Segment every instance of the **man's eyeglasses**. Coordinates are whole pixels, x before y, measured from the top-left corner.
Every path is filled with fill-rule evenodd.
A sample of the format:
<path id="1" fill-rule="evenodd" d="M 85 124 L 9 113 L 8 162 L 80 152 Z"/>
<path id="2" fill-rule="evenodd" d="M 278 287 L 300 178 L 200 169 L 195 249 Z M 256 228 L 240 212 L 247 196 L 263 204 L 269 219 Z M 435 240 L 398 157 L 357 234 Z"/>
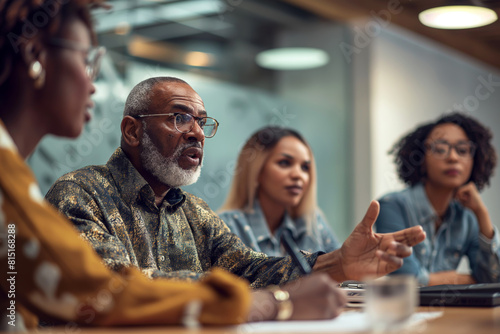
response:
<path id="1" fill-rule="evenodd" d="M 190 114 L 184 113 L 165 113 L 163 114 L 147 114 L 132 116 L 135 118 L 140 118 L 158 116 L 174 116 L 174 125 L 176 130 L 181 133 L 186 133 L 190 132 L 193 128 L 196 121 L 202 130 L 206 138 L 212 138 L 216 134 L 219 124 L 217 120 L 211 117 L 200 117 L 194 116 Z"/>
<path id="2" fill-rule="evenodd" d="M 437 141 L 428 144 L 428 149 L 429 147 L 431 153 L 436 157 L 440 159 L 445 159 L 449 157 L 452 148 L 454 149 L 458 156 L 464 159 L 473 159 L 476 149 L 476 145 L 472 141 L 464 142 L 460 142 L 456 144 L 451 144 L 446 141 Z"/>
<path id="3" fill-rule="evenodd" d="M 100 46 L 96 47 L 85 48 L 72 41 L 61 39 L 53 38 L 49 40 L 49 45 L 56 47 L 68 49 L 78 51 L 84 52 L 86 57 L 86 70 L 87 74 L 92 81 L 96 79 L 99 71 L 101 61 L 106 51 L 105 47 Z"/>

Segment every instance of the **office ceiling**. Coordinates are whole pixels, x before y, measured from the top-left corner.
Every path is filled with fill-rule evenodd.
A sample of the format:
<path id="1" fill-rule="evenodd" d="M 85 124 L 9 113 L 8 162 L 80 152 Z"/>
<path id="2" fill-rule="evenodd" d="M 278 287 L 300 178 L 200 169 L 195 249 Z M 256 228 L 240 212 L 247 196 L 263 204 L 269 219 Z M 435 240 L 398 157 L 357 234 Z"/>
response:
<path id="1" fill-rule="evenodd" d="M 171 67 L 183 70 L 199 71 L 225 80 L 267 88 L 272 87 L 272 72 L 257 67 L 253 59 L 257 53 L 273 46 L 276 34 L 285 29 L 292 29 L 303 24 L 328 20 L 346 22 L 373 18 L 373 13 L 392 13 L 384 18 L 389 22 L 429 38 L 472 57 L 480 61 L 500 69 L 500 21 L 481 28 L 458 30 L 443 30 L 424 27 L 418 20 L 418 13 L 434 4 L 445 3 L 441 0 L 109 0 L 113 10 L 98 10 L 95 14 L 100 42 L 110 50 L 118 67 L 125 67 L 130 56 L 154 63 L 161 62 Z M 205 66 L 191 66 L 187 63 L 193 57 L 200 61 L 192 51 L 205 52 Z M 487 0 L 486 3 L 500 15 L 500 0 Z"/>
<path id="2" fill-rule="evenodd" d="M 408 30 L 429 38 L 472 57 L 480 61 L 500 69 L 500 19 L 487 26 L 471 29 L 445 30 L 430 28 L 421 24 L 418 19 L 418 14 L 423 10 L 440 5 L 450 4 L 451 0 L 322 0 L 282 0 L 288 3 L 330 20 L 341 21 L 350 21 L 362 19 L 371 19 L 374 12 L 392 13 L 389 17 L 390 22 Z M 489 0 L 481 1 L 473 0 L 471 1 L 454 1 L 462 3 L 480 3 L 494 10 L 500 18 L 500 0 Z"/>
<path id="3" fill-rule="evenodd" d="M 322 22 L 326 20 L 297 6 L 274 0 L 125 0 L 110 0 L 111 10 L 98 9 L 94 14 L 100 44 L 106 46 L 115 66 L 124 73 L 131 58 L 155 65 L 160 64 L 179 70 L 195 72 L 227 81 L 272 90 L 274 72 L 258 67 L 255 62 L 255 55 L 274 46 L 276 34 L 283 30 L 312 22 Z M 205 61 L 205 65 L 195 66 L 196 61 L 201 62 Z"/>

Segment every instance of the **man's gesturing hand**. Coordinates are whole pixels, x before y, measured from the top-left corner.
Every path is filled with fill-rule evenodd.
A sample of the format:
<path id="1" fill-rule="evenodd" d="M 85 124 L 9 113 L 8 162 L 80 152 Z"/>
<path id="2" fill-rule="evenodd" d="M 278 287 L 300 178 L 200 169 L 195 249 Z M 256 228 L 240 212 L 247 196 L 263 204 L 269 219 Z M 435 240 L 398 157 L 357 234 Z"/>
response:
<path id="1" fill-rule="evenodd" d="M 409 256 L 412 252 L 412 247 L 425 239 L 425 233 L 420 225 L 392 233 L 381 234 L 373 232 L 373 226 L 379 213 L 380 207 L 378 201 L 372 201 L 364 217 L 345 241 L 340 249 L 319 257 L 313 269 L 316 271 L 325 271 L 329 273 L 331 277 L 338 281 L 351 280 L 362 280 L 369 276 L 374 277 L 383 276 L 401 267 L 403 262 L 402 258 Z"/>

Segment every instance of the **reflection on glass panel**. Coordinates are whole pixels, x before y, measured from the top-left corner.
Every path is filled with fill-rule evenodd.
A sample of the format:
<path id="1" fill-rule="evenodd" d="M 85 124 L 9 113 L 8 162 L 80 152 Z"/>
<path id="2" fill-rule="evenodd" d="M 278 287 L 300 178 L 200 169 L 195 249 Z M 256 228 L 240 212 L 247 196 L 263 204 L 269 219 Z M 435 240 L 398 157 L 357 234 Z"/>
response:
<path id="1" fill-rule="evenodd" d="M 100 43 L 108 48 L 96 86 L 94 117 L 78 140 L 46 138 L 29 160 L 41 185 L 42 191 L 46 192 L 54 181 L 65 173 L 90 164 L 105 164 L 112 153 L 120 144 L 120 124 L 125 100 L 132 87 L 142 80 L 154 76 L 175 76 L 186 80 L 202 96 L 208 114 L 221 122 L 216 137 L 206 140 L 204 166 L 200 180 L 185 189 L 204 199 L 215 211 L 221 205 L 229 187 L 238 153 L 245 140 L 260 127 L 273 124 L 295 128 L 301 132 L 312 146 L 317 162 L 319 184 L 318 203 L 341 240 L 350 230 L 349 196 L 350 192 L 350 158 L 347 152 L 349 133 L 349 111 L 346 64 L 337 53 L 342 32 L 331 35 L 333 23 L 325 28 L 311 29 L 318 21 L 314 16 L 280 2 L 260 1 L 111 1 L 114 9 L 108 12 L 100 11 L 96 15 Z M 329 53 L 330 63 L 319 69 L 305 70 L 289 75 L 258 67 L 254 58 L 262 50 L 302 43 L 294 46 L 320 47 Z M 294 39 L 294 35 L 300 32 L 301 37 Z"/>

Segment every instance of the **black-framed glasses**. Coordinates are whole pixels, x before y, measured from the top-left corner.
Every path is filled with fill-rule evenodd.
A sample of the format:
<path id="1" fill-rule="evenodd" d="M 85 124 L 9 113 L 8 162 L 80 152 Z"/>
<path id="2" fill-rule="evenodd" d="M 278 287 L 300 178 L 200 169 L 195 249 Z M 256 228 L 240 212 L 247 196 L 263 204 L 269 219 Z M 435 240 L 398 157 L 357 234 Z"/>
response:
<path id="1" fill-rule="evenodd" d="M 145 114 L 133 116 L 135 118 L 140 118 L 158 116 L 174 116 L 174 125 L 176 130 L 181 133 L 186 133 L 190 132 L 193 128 L 196 121 L 202 130 L 206 138 L 212 138 L 216 134 L 219 124 L 217 120 L 211 117 L 199 117 L 186 113 L 163 113 L 161 114 Z"/>
<path id="2" fill-rule="evenodd" d="M 456 144 L 450 144 L 449 142 L 440 140 L 434 142 L 428 143 L 428 147 L 431 153 L 436 157 L 440 159 L 445 159 L 449 157 L 452 147 L 459 157 L 465 159 L 473 159 L 476 150 L 476 146 L 473 141 L 460 142 Z"/>
<path id="3" fill-rule="evenodd" d="M 96 47 L 92 46 L 89 48 L 85 48 L 73 41 L 63 39 L 53 38 L 49 40 L 49 45 L 53 46 L 72 50 L 84 52 L 86 57 L 85 61 L 86 63 L 86 72 L 88 76 L 92 81 L 95 80 L 99 72 L 101 61 L 106 51 L 105 47 L 101 46 Z"/>

